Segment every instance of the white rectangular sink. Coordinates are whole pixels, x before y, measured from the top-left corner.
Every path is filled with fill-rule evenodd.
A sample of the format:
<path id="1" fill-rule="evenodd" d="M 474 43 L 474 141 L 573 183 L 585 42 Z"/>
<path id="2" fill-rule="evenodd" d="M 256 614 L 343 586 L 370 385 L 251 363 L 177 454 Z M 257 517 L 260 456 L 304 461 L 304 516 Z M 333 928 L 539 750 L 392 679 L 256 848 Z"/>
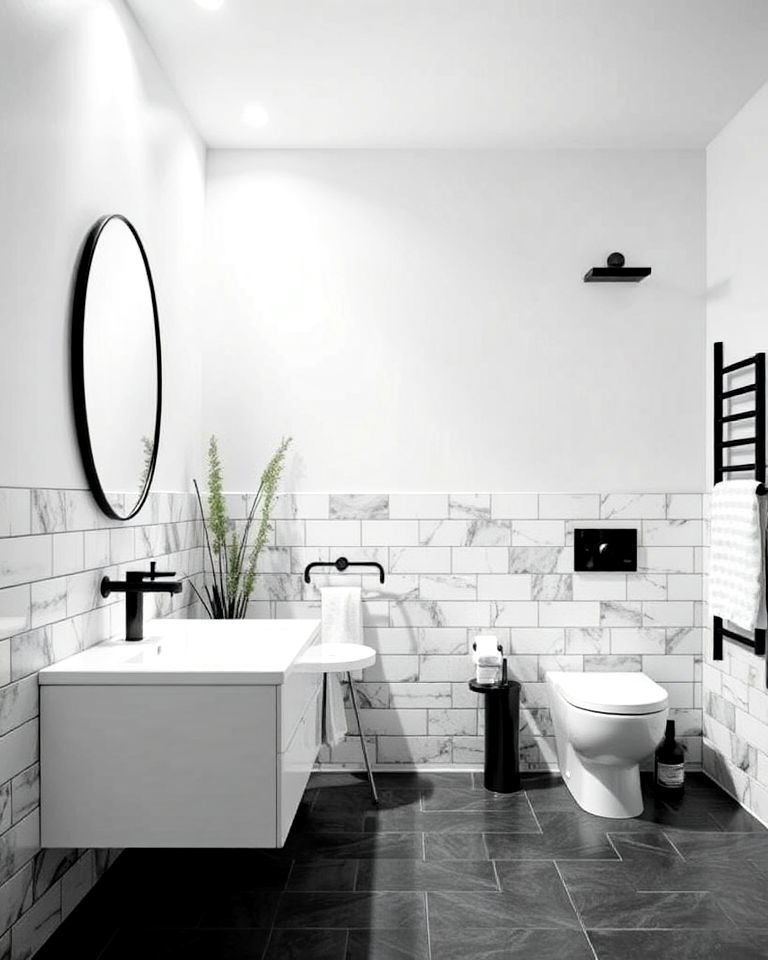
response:
<path id="1" fill-rule="evenodd" d="M 39 676 L 39 684 L 142 684 L 282 684 L 294 669 L 295 661 L 319 636 L 320 622 L 316 620 L 159 620 L 149 622 L 145 628 L 145 640 L 135 642 L 120 640 L 106 641 L 41 670 Z"/>
<path id="2" fill-rule="evenodd" d="M 277 847 L 284 843 L 313 767 L 321 741 L 322 671 L 296 662 L 319 637 L 319 620 L 188 621 L 176 620 L 148 623 L 145 641 L 107 641 L 40 671 L 41 757 L 41 841 L 43 847 Z"/>

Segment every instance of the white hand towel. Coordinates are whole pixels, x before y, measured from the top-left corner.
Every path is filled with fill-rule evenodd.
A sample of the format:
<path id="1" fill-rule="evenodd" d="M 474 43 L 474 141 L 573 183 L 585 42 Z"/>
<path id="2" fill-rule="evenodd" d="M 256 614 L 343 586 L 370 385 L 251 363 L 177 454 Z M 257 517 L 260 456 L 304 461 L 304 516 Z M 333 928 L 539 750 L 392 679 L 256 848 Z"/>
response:
<path id="1" fill-rule="evenodd" d="M 359 644 L 363 643 L 361 592 L 361 587 L 334 586 L 321 588 L 321 626 L 323 643 L 355 643 Z"/>
<path id="2" fill-rule="evenodd" d="M 336 745 L 342 741 L 346 735 L 348 729 L 342 685 L 338 673 L 325 673 L 323 679 L 322 742 L 331 747 Z"/>
<path id="3" fill-rule="evenodd" d="M 711 513 L 711 548 L 709 586 L 710 612 L 748 631 L 765 625 L 764 512 L 756 491 L 758 480 L 729 480 L 714 484 Z"/>
<path id="4" fill-rule="evenodd" d="M 361 588 L 344 586 L 321 587 L 321 643 L 363 643 L 362 622 Z M 342 686 L 338 673 L 326 673 L 324 677 L 322 738 L 325 745 L 334 746 L 343 740 L 348 730 Z"/>

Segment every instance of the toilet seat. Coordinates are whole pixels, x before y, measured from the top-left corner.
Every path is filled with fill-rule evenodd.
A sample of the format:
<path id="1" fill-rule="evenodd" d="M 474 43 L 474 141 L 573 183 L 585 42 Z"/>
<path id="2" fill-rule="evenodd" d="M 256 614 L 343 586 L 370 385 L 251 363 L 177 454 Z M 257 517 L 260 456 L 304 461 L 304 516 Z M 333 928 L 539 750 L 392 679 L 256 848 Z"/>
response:
<path id="1" fill-rule="evenodd" d="M 592 712 L 619 715 L 639 715 L 655 713 L 666 709 L 668 698 L 666 691 L 642 672 L 591 673 L 557 672 L 548 675 L 564 699 L 573 706 Z"/>

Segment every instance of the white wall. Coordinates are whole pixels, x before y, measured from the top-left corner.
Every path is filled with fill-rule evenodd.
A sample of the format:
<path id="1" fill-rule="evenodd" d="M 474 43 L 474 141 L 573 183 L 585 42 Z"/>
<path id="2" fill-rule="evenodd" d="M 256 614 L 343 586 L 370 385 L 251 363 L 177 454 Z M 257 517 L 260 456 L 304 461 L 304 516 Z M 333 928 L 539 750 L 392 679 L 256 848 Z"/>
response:
<path id="1" fill-rule="evenodd" d="M 701 489 L 704 316 L 704 164 L 700 152 L 551 152 L 547 153 L 350 151 L 212 152 L 208 157 L 206 229 L 209 289 L 205 304 L 204 429 L 220 435 L 229 489 L 249 489 L 281 433 L 294 435 L 298 454 L 290 481 L 294 489 L 354 491 L 442 490 L 685 491 Z M 613 249 L 623 250 L 631 263 L 653 265 L 653 277 L 639 285 L 584 285 L 580 278 Z"/>
<path id="2" fill-rule="evenodd" d="M 768 85 L 760 90 L 707 148 L 707 403 L 706 412 L 707 482 L 712 482 L 712 342 L 723 340 L 726 363 L 768 349 L 768 129 Z M 711 636 L 708 631 L 705 637 L 704 693 L 705 761 L 708 770 L 766 823 L 768 819 L 768 693 L 766 689 L 766 663 L 746 649 L 726 639 L 723 661 L 711 660 Z M 752 435 L 751 424 L 747 424 L 740 435 Z"/>
<path id="3" fill-rule="evenodd" d="M 195 290 L 204 198 L 204 152 L 139 31 L 120 0 L 4 0 L 0 7 L 0 278 L 0 485 L 78 487 L 85 486 L 73 427 L 68 376 L 70 288 L 80 246 L 91 224 L 105 212 L 122 212 L 134 222 L 147 249 L 157 289 L 165 351 L 165 389 L 164 431 L 155 489 L 187 489 L 199 445 L 200 365 L 194 317 Z"/>

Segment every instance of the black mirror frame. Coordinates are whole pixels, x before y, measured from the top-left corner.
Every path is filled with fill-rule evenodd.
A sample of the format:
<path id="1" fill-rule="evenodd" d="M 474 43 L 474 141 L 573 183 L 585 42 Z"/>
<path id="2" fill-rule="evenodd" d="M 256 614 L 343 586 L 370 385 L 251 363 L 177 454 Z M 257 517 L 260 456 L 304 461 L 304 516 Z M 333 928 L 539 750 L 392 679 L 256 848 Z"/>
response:
<path id="1" fill-rule="evenodd" d="M 75 280 L 72 305 L 70 369 L 75 425 L 83 466 L 93 496 L 102 511 L 110 518 L 119 521 L 128 521 L 138 514 L 148 497 L 155 471 L 160 438 L 162 414 L 162 363 L 160 330 L 156 295 L 150 267 L 146 252 L 137 231 L 131 222 L 121 214 L 110 214 L 100 218 L 94 223 L 85 240 L 79 260 Z M 120 516 L 107 498 L 100 479 L 94 458 L 89 429 L 85 391 L 84 351 L 85 315 L 87 291 L 91 265 L 100 236 L 106 226 L 112 220 L 121 220 L 128 228 L 134 237 L 143 261 L 151 297 L 155 335 L 157 390 L 156 409 L 152 456 L 143 489 L 135 506 L 128 515 Z"/>

